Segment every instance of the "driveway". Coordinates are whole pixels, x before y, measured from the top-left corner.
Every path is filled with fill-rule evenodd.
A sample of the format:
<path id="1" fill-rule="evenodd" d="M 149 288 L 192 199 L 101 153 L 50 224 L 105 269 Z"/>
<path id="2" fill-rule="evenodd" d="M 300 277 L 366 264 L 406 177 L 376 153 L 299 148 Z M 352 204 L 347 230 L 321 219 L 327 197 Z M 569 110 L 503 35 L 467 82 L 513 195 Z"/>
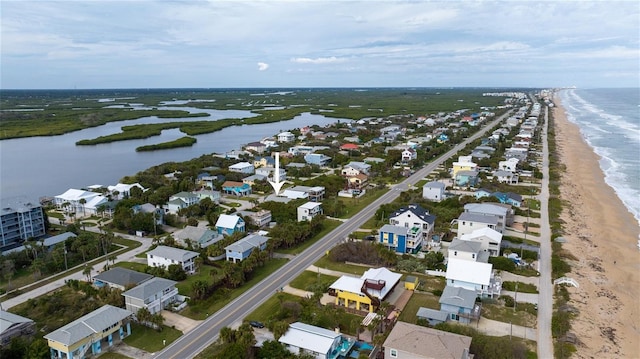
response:
<path id="1" fill-rule="evenodd" d="M 183 334 L 188 332 L 201 323 L 201 321 L 194 320 L 183 316 L 173 312 L 165 310 L 164 309 L 161 313 L 165 320 L 165 325 L 170 327 L 174 327 L 182 332 Z"/>
<path id="2" fill-rule="evenodd" d="M 526 293 L 518 292 L 517 295 L 514 291 L 510 291 L 502 290 L 501 295 L 506 295 L 510 296 L 515 299 L 516 302 L 522 302 L 526 303 L 537 304 L 539 299 L 538 298 L 538 294 L 536 293 Z"/>

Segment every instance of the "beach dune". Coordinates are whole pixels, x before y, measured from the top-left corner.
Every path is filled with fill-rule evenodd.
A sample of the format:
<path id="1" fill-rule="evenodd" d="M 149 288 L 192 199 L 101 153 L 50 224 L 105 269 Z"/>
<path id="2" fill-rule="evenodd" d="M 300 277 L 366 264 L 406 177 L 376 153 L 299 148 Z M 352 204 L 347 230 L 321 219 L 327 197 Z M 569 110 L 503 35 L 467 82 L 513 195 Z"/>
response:
<path id="1" fill-rule="evenodd" d="M 572 321 L 571 332 L 576 334 L 578 340 L 576 358 L 640 358 L 640 252 L 638 248 L 640 229 L 638 222 L 625 206 L 610 186 L 605 183 L 604 174 L 599 166 L 599 157 L 584 140 L 577 126 L 569 121 L 556 95 L 554 113 L 554 125 L 559 161 L 563 166 L 560 190 L 564 206 L 562 215 L 564 236 L 568 241 L 562 247 L 577 258 L 570 262 L 572 269 L 568 276 L 580 283 L 578 288 L 570 287 L 571 298 L 570 305 L 578 309 L 579 313 Z"/>

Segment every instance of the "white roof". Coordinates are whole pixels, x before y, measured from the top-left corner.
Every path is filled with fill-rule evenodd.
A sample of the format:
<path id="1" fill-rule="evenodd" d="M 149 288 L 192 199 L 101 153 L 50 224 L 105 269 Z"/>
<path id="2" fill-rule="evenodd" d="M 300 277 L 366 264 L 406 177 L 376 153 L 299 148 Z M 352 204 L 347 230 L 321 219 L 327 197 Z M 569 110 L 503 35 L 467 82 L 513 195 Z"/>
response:
<path id="1" fill-rule="evenodd" d="M 199 253 L 172 247 L 164 246 L 159 246 L 154 249 L 148 252 L 147 251 L 147 256 L 152 255 L 168 259 L 172 259 L 179 262 L 183 262 L 192 258 L 197 257 Z"/>
<path id="2" fill-rule="evenodd" d="M 490 240 L 496 241 L 500 242 L 502 238 L 502 234 L 489 227 L 484 227 L 475 230 L 470 233 L 462 235 L 459 239 L 466 240 L 471 240 L 479 238 L 484 236 L 489 237 Z"/>
<path id="3" fill-rule="evenodd" d="M 99 193 L 81 190 L 75 189 L 70 189 L 62 194 L 55 196 L 57 198 L 67 201 L 78 201 L 84 198 L 88 202 L 90 198 L 101 195 Z"/>
<path id="4" fill-rule="evenodd" d="M 96 208 L 100 205 L 108 201 L 108 200 L 105 196 L 99 195 L 97 196 L 96 196 L 87 201 L 87 203 L 85 205 L 86 208 Z"/>
<path id="5" fill-rule="evenodd" d="M 329 287 L 333 289 L 346 291 L 354 293 L 360 293 L 361 288 L 364 282 L 364 279 L 360 278 L 343 275 L 334 282 L 334 283 Z"/>
<path id="6" fill-rule="evenodd" d="M 108 186 L 107 189 L 112 192 L 115 191 L 119 191 L 117 192 L 122 193 L 129 192 L 133 187 L 137 187 L 144 191 L 144 187 L 139 184 L 140 183 L 128 184 L 119 183 L 114 186 Z"/>
<path id="7" fill-rule="evenodd" d="M 336 338 L 341 336 L 340 334 L 333 331 L 318 327 L 299 322 L 295 322 L 290 325 L 289 329 L 279 340 L 280 343 L 292 345 L 301 348 L 314 352 L 325 354 L 329 352 Z"/>
<path id="8" fill-rule="evenodd" d="M 221 214 L 218 219 L 216 223 L 216 227 L 225 228 L 235 228 L 235 227 L 238 222 L 240 218 L 239 216 L 235 215 L 231 215 Z"/>
<path id="9" fill-rule="evenodd" d="M 241 162 L 234 164 L 228 167 L 231 169 L 234 168 L 241 169 L 239 168 L 253 167 L 253 164 L 252 164 L 248 162 Z"/>
<path id="10" fill-rule="evenodd" d="M 492 264 L 453 258 L 449 258 L 447 266 L 446 277 L 447 280 L 453 279 L 455 281 L 460 281 L 489 286 L 492 270 Z"/>
<path id="11" fill-rule="evenodd" d="M 369 289 L 368 292 L 372 295 L 381 299 L 384 299 L 388 293 L 396 284 L 400 279 L 402 275 L 397 273 L 392 272 L 382 266 L 381 268 L 373 268 L 369 269 L 359 278 L 347 276 L 342 276 L 331 285 L 330 288 L 346 291 L 353 293 L 360 293 L 365 280 L 374 280 L 376 281 L 381 280 L 385 281 L 385 286 L 380 290 Z"/>
<path id="12" fill-rule="evenodd" d="M 308 202 L 299 206 L 299 208 L 309 209 L 313 209 L 317 207 L 321 206 L 321 203 L 315 202 Z"/>

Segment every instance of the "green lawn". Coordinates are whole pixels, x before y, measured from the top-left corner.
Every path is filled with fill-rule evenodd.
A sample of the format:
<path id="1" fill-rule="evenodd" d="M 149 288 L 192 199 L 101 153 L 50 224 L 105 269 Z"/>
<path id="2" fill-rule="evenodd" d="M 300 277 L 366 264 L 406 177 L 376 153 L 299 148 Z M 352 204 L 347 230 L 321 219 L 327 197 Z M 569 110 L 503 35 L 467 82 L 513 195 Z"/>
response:
<path id="1" fill-rule="evenodd" d="M 147 264 L 131 262 L 117 262 L 112 266 L 119 267 L 120 267 L 144 273 L 147 266 Z"/>
<path id="2" fill-rule="evenodd" d="M 313 264 L 318 267 L 343 272 L 347 274 L 352 274 L 360 276 L 370 267 L 354 265 L 350 264 L 333 262 L 325 255 Z"/>
<path id="3" fill-rule="evenodd" d="M 182 332 L 176 329 L 170 327 L 164 326 L 161 332 L 133 322 L 131 324 L 131 335 L 125 338 L 124 342 L 129 345 L 151 353 L 152 353 L 162 350 L 165 345 L 163 345 L 163 340 L 166 340 L 166 345 L 170 344 L 182 335 Z"/>
<path id="4" fill-rule="evenodd" d="M 418 293 L 414 292 L 404 309 L 399 316 L 399 320 L 410 323 L 415 324 L 417 323 L 417 319 L 416 315 L 419 308 L 422 307 L 439 310 L 440 308 L 439 297 L 434 295 L 430 293 Z"/>
<path id="5" fill-rule="evenodd" d="M 208 315 L 216 312 L 233 300 L 268 276 L 287 262 L 287 259 L 273 258 L 263 267 L 256 269 L 252 278 L 240 287 L 232 290 L 224 289 L 218 289 L 215 293 L 205 300 L 189 304 L 180 314 L 195 320 L 204 320 Z"/>
<path id="6" fill-rule="evenodd" d="M 216 268 L 212 266 L 208 265 L 202 265 L 196 274 L 188 275 L 186 279 L 179 282 L 176 286 L 182 295 L 192 296 L 192 284 L 199 280 L 204 280 L 209 281 L 213 278 L 212 276 L 212 272 L 216 273 Z"/>
<path id="7" fill-rule="evenodd" d="M 506 307 L 500 304 L 495 304 L 483 303 L 481 312 L 481 316 L 490 319 L 512 324 L 534 328 L 536 327 L 537 317 L 529 312 L 528 311 L 529 306 L 523 305 L 526 303 L 517 303 L 515 312 L 513 307 Z"/>
<path id="8" fill-rule="evenodd" d="M 403 276 L 402 280 L 406 280 L 406 276 L 411 276 L 419 278 L 419 284 L 418 289 L 421 291 L 425 291 L 430 292 L 434 290 L 444 290 L 446 285 L 446 281 L 445 277 L 434 276 L 426 275 L 422 275 L 411 273 L 412 274 L 407 274 Z"/>
<path id="9" fill-rule="evenodd" d="M 538 293 L 538 291 L 537 286 L 528 283 L 518 282 L 509 281 L 505 281 L 502 285 L 502 289 L 510 291 L 516 291 L 516 282 L 517 284 L 517 291 L 523 293 Z"/>
<path id="10" fill-rule="evenodd" d="M 102 359 L 132 359 L 122 354 L 121 354 L 113 352 L 106 352 L 102 354 L 100 354 L 99 358 Z"/>
<path id="11" fill-rule="evenodd" d="M 326 219 L 323 223 L 323 230 L 313 237 L 296 246 L 290 248 L 286 248 L 278 249 L 277 252 L 287 254 L 293 254 L 293 255 L 301 253 L 316 242 L 324 237 L 333 230 L 343 223 L 341 221 Z"/>
<path id="12" fill-rule="evenodd" d="M 388 188 L 378 188 L 380 189 L 368 190 L 367 189 L 367 193 L 362 197 L 358 198 L 345 198 L 341 197 L 340 200 L 344 202 L 345 208 L 345 214 L 339 217 L 342 218 L 349 218 L 356 214 L 366 207 L 389 190 Z"/>
<path id="13" fill-rule="evenodd" d="M 280 302 L 291 301 L 298 301 L 300 297 L 284 292 L 280 292 L 280 293 L 272 295 L 268 300 L 259 307 L 247 316 L 245 319 L 249 321 L 254 320 L 259 321 L 264 323 L 268 323 L 279 310 L 281 306 Z"/>
<path id="14" fill-rule="evenodd" d="M 313 291 L 313 288 L 320 284 L 328 284 L 329 285 L 334 282 L 338 279 L 338 277 L 317 273 L 310 271 L 305 271 L 289 283 L 290 286 L 299 289 L 309 291 Z"/>

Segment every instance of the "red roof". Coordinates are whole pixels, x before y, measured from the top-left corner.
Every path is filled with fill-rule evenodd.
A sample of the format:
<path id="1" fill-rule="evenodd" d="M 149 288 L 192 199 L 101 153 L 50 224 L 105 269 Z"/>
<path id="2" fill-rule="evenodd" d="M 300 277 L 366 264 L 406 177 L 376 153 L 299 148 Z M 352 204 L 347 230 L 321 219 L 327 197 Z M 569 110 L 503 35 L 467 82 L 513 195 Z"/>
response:
<path id="1" fill-rule="evenodd" d="M 347 150 L 358 149 L 359 146 L 355 144 L 349 143 L 347 143 L 340 146 L 340 149 Z"/>

